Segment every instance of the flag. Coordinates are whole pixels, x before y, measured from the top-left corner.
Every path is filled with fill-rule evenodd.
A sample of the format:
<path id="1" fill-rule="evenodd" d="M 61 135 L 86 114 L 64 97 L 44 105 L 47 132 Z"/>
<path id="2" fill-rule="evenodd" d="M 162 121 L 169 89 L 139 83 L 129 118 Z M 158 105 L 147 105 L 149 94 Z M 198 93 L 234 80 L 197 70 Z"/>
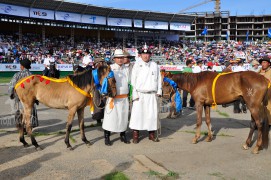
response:
<path id="1" fill-rule="evenodd" d="M 227 31 L 226 34 L 226 40 L 229 40 L 229 31 Z"/>
<path id="2" fill-rule="evenodd" d="M 201 34 L 201 35 L 205 35 L 209 32 L 208 31 L 207 27 L 205 27 Z"/>
<path id="3" fill-rule="evenodd" d="M 271 28 L 269 28 L 268 31 L 268 37 L 271 38 Z"/>
<path id="4" fill-rule="evenodd" d="M 248 41 L 249 31 L 247 31 L 246 36 L 246 41 Z"/>

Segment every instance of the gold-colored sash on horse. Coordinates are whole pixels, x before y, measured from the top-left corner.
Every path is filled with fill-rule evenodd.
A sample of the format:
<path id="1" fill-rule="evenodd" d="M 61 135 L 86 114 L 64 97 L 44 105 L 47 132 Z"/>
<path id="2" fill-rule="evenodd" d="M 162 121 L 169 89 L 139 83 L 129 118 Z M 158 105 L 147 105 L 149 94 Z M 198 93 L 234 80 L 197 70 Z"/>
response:
<path id="1" fill-rule="evenodd" d="M 112 109 L 114 108 L 114 99 L 116 99 L 127 98 L 128 96 L 128 94 L 120 94 L 122 95 L 117 95 L 113 98 L 110 98 L 109 102 L 110 100 L 109 104 L 109 108 Z"/>
<path id="2" fill-rule="evenodd" d="M 217 105 L 216 101 L 215 94 L 216 83 L 219 77 L 223 75 L 226 75 L 234 72 L 227 72 L 225 73 L 221 73 L 216 76 L 213 82 L 212 87 L 212 95 L 213 99 L 212 108 L 215 109 L 216 109 Z"/>

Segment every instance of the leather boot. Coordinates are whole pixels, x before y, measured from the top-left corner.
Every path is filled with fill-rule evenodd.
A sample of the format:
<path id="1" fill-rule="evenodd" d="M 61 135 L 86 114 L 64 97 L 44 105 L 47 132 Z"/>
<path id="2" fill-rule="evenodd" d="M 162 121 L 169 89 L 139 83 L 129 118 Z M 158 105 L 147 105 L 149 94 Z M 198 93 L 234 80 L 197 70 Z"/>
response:
<path id="1" fill-rule="evenodd" d="M 139 142 L 139 131 L 137 130 L 133 130 L 133 143 L 136 144 Z"/>
<path id="2" fill-rule="evenodd" d="M 159 139 L 155 137 L 155 131 L 149 131 L 149 140 L 153 141 L 154 142 L 159 142 Z"/>
<path id="3" fill-rule="evenodd" d="M 110 133 L 112 132 L 105 130 L 104 131 L 105 145 L 110 146 L 112 145 L 110 141 Z"/>
<path id="4" fill-rule="evenodd" d="M 130 141 L 127 140 L 125 131 L 120 133 L 120 138 L 121 142 L 124 142 L 126 144 L 130 144 Z"/>

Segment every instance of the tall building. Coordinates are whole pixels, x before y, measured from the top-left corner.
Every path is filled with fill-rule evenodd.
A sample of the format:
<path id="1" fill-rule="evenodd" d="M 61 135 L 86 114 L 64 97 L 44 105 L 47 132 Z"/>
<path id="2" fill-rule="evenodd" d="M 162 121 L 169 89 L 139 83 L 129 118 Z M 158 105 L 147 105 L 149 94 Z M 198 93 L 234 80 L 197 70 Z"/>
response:
<path id="1" fill-rule="evenodd" d="M 212 40 L 227 40 L 227 33 L 228 31 L 229 40 L 243 41 L 250 40 L 248 41 L 255 40 L 265 40 L 269 39 L 267 36 L 268 28 L 271 28 L 271 15 L 252 15 L 234 16 L 230 15 L 230 11 L 221 11 L 220 13 L 210 12 L 206 12 L 188 13 L 188 14 L 197 16 L 192 25 L 190 31 L 187 31 L 180 37 L 190 39 L 195 39 L 199 40 L 200 39 L 209 41 Z M 201 34 L 205 27 L 208 29 L 207 35 L 201 35 Z"/>

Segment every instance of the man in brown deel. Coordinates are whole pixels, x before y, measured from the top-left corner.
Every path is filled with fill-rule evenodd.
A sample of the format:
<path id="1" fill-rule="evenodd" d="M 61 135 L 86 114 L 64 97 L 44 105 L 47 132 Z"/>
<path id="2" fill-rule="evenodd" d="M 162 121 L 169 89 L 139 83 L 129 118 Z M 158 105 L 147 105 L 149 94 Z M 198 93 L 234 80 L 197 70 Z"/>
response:
<path id="1" fill-rule="evenodd" d="M 266 56 L 264 57 L 263 58 L 259 60 L 259 64 L 260 63 L 262 67 L 259 72 L 262 75 L 270 81 L 271 84 L 271 66 L 270 68 L 271 63 L 270 58 Z M 269 104 L 268 103 L 267 108 L 269 112 L 267 116 L 269 121 L 269 128 L 271 125 L 271 104 Z M 271 98 L 271 93 L 268 93 L 269 98 Z"/>

